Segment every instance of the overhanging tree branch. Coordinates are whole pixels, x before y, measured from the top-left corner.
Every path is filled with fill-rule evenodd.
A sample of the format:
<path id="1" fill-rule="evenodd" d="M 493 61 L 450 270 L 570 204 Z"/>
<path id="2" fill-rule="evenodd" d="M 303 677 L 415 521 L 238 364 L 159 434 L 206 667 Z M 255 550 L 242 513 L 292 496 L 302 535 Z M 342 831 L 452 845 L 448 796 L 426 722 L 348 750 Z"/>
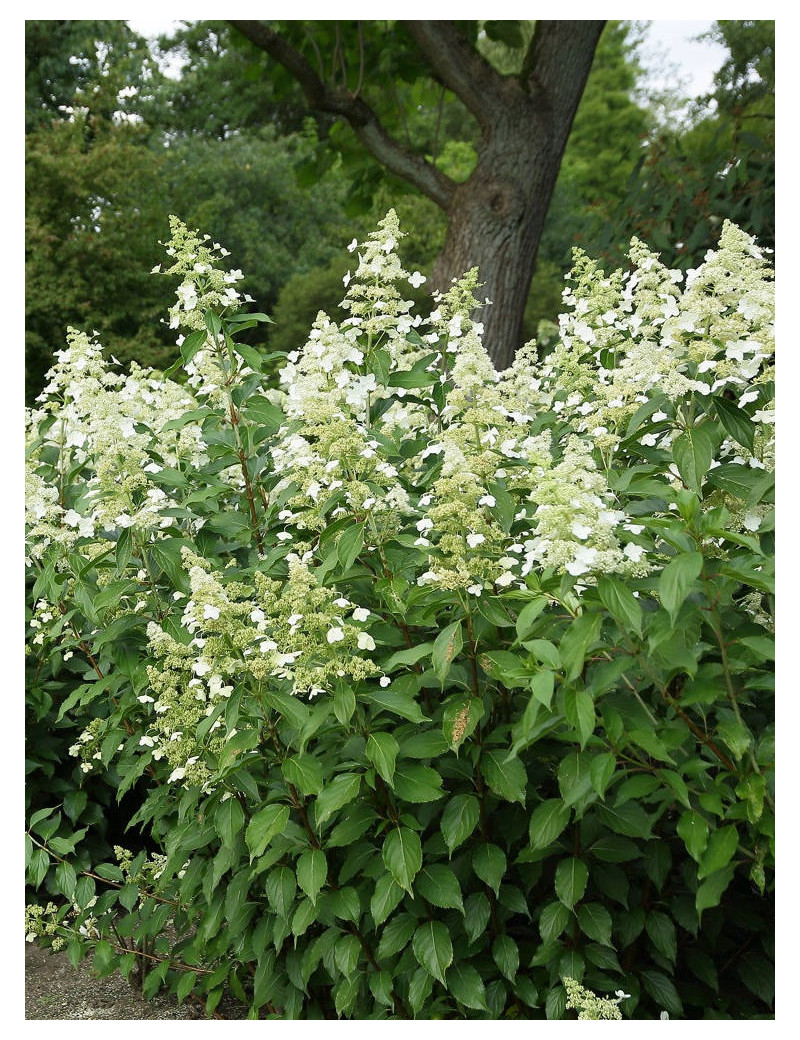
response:
<path id="1" fill-rule="evenodd" d="M 283 65 L 299 84 L 311 109 L 345 118 L 365 148 L 388 170 L 409 182 L 443 209 L 447 211 L 456 183 L 422 157 L 404 147 L 388 134 L 372 108 L 360 97 L 342 89 L 326 85 L 303 54 L 298 51 L 284 38 L 261 21 L 230 21 L 232 25 L 253 43 Z"/>
<path id="2" fill-rule="evenodd" d="M 408 21 L 403 24 L 436 75 L 446 87 L 454 93 L 475 118 L 484 132 L 490 131 L 499 108 L 503 105 L 503 85 L 507 78 L 498 73 L 468 42 L 452 22 L 440 21 Z"/>

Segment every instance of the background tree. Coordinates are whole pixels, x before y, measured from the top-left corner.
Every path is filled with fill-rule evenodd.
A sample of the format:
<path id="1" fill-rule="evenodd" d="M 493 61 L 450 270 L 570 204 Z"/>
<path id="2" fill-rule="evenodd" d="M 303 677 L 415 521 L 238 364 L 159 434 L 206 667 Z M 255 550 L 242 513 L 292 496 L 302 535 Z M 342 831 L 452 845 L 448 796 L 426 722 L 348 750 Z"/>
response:
<path id="1" fill-rule="evenodd" d="M 635 233 L 660 252 L 665 264 L 685 268 L 706 249 L 715 247 L 725 218 L 757 237 L 760 245 L 774 250 L 775 228 L 775 79 L 774 68 L 775 22 L 765 21 L 716 21 L 708 36 L 728 49 L 728 57 L 715 75 L 713 92 L 694 103 L 688 122 L 680 126 L 663 128 L 651 136 L 633 177 L 628 195 L 612 215 L 605 243 L 610 247 L 614 235 L 624 241 Z"/>
<path id="2" fill-rule="evenodd" d="M 489 23 L 481 30 L 522 51 L 518 74 L 501 74 L 477 49 L 478 23 L 404 22 L 387 37 L 387 28 L 380 23 L 315 23 L 313 40 L 299 23 L 279 23 L 276 28 L 264 22 L 238 21 L 232 24 L 298 79 L 310 107 L 346 120 L 363 147 L 394 174 L 410 182 L 447 214 L 447 237 L 432 272 L 433 286 L 442 288 L 470 267 L 479 266 L 484 290 L 495 305 L 484 313 L 488 348 L 499 368 L 508 366 L 520 341 L 523 315 L 540 236 L 572 122 L 604 23 L 579 21 L 539 21 L 527 46 L 517 22 Z M 419 151 L 390 132 L 373 100 L 387 74 L 399 80 L 426 75 L 452 92 L 478 124 L 477 164 L 465 181 L 457 183 Z"/>

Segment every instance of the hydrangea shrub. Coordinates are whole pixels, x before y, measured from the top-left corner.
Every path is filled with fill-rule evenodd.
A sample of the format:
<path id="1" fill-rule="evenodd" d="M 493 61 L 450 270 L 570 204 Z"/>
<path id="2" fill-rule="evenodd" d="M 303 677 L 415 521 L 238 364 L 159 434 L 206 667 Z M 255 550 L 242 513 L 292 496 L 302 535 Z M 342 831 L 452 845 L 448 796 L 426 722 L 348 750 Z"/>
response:
<path id="1" fill-rule="evenodd" d="M 496 372 L 482 344 L 477 270 L 452 285 L 424 318 L 403 295 L 423 278 L 402 268 L 396 215 L 391 211 L 366 242 L 354 242 L 340 321 L 320 312 L 303 348 L 277 360 L 239 341 L 240 333 L 270 319 L 249 309 L 221 247 L 172 218 L 166 274 L 179 282 L 168 322 L 179 334 L 180 359 L 171 371 L 115 371 L 94 336 L 71 329 L 26 426 L 30 698 L 55 716 L 68 789 L 45 805 L 32 789 L 27 835 L 28 933 L 79 959 L 91 948 L 98 972 L 142 970 L 146 996 L 163 986 L 214 1011 L 224 992 L 246 1003 L 250 1018 L 562 1018 L 589 993 L 616 993 L 601 1017 L 770 1017 L 774 819 L 773 630 L 773 271 L 749 235 L 726 223 L 717 249 L 684 277 L 634 240 L 628 271 L 609 274 L 577 252 L 556 343 L 544 356 L 530 343 L 506 372 Z M 134 805 L 129 843 L 99 863 L 88 858 L 80 811 L 101 784 Z"/>

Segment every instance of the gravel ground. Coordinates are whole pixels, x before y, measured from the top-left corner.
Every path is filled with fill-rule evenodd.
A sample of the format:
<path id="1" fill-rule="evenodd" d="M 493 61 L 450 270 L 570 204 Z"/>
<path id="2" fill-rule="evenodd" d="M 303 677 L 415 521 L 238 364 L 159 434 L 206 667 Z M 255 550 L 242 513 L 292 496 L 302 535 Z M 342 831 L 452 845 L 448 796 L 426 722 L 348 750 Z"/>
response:
<path id="1" fill-rule="evenodd" d="M 32 943 L 25 943 L 25 1020 L 172 1020 L 205 1019 L 205 1012 L 202 1006 L 186 1001 L 180 1007 L 173 997 L 158 992 L 149 1002 L 119 974 L 99 978 L 92 973 L 90 957 L 73 969 L 65 953 L 53 953 Z M 235 1002 L 228 1006 L 222 1001 L 216 1015 L 225 1019 L 243 1019 L 246 1011 Z"/>

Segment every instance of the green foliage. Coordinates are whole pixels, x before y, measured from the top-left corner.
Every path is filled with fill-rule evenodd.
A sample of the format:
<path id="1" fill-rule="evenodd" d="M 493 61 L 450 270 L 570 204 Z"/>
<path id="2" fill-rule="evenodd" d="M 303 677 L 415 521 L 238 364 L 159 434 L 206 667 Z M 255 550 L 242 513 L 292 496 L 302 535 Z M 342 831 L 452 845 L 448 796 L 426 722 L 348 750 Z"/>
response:
<path id="1" fill-rule="evenodd" d="M 100 974 L 145 965 L 144 991 L 200 997 L 210 1016 L 225 992 L 247 1004 L 250 1019 L 559 1019 L 574 1009 L 583 1017 L 771 1017 L 774 849 L 772 273 L 749 236 L 727 224 L 719 247 L 685 284 L 638 241 L 630 245 L 631 274 L 608 274 L 578 253 L 557 344 L 543 363 L 525 350 L 506 374 L 495 373 L 471 316 L 477 275 L 471 271 L 423 320 L 410 306 L 393 211 L 368 238 L 355 243 L 340 323 L 318 315 L 303 351 L 282 358 L 276 389 L 269 354 L 241 341 L 270 322 L 249 309 L 220 246 L 172 217 L 166 275 L 179 284 L 168 327 L 180 331 L 185 386 L 136 368 L 127 377 L 110 371 L 98 343 L 72 329 L 28 424 L 29 696 L 36 720 L 59 719 L 46 754 L 63 783 L 34 792 L 26 833 L 27 935 L 81 958 L 90 948 Z M 126 822 L 134 849 L 86 849 L 89 796 L 103 783 L 136 803 Z"/>

